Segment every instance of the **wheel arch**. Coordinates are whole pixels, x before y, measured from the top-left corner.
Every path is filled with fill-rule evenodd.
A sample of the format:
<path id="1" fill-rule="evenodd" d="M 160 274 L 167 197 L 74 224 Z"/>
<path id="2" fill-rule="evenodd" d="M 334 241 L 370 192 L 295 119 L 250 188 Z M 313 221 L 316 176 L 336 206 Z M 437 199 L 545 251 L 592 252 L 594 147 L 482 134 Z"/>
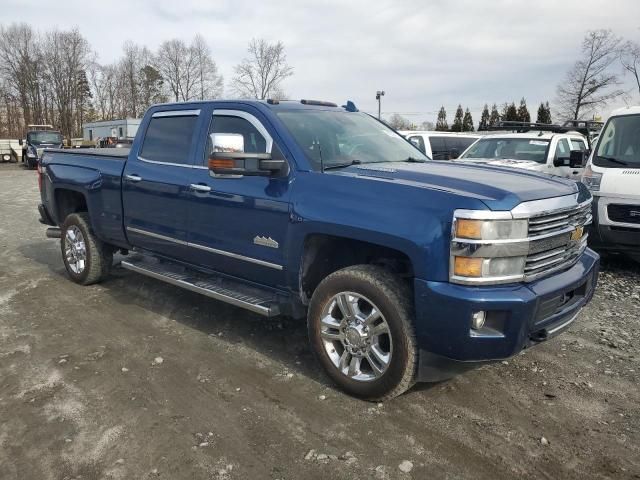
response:
<path id="1" fill-rule="evenodd" d="M 413 284 L 411 280 L 415 277 L 416 273 L 411 255 L 396 245 L 368 241 L 363 239 L 351 237 L 334 235 L 326 233 L 310 233 L 304 237 L 300 256 L 298 276 L 298 289 L 301 301 L 304 305 L 308 304 L 313 293 L 322 280 L 335 271 L 351 266 L 365 264 L 381 266 L 402 278 L 407 280 L 411 288 Z"/>

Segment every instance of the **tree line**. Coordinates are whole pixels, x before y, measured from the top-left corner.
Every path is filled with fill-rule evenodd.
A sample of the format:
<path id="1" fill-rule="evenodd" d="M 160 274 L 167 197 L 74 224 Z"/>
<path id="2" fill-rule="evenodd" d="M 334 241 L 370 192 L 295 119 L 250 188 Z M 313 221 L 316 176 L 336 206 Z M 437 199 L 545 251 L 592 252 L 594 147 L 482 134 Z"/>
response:
<path id="1" fill-rule="evenodd" d="M 179 39 L 166 40 L 154 51 L 132 42 L 125 42 L 120 59 L 107 65 L 98 62 L 96 54 L 77 29 L 39 32 L 26 23 L 6 25 L 0 25 L 0 137 L 22 138 L 27 124 L 52 124 L 68 138 L 81 136 L 83 124 L 90 121 L 141 116 L 150 105 L 170 101 L 206 100 L 220 98 L 225 90 L 224 79 L 202 35 L 195 35 L 189 43 Z M 284 98 L 282 82 L 293 74 L 293 69 L 287 62 L 283 42 L 270 43 L 262 39 L 254 39 L 249 42 L 246 56 L 234 67 L 234 75 L 227 87 L 227 96 L 238 98 Z"/>

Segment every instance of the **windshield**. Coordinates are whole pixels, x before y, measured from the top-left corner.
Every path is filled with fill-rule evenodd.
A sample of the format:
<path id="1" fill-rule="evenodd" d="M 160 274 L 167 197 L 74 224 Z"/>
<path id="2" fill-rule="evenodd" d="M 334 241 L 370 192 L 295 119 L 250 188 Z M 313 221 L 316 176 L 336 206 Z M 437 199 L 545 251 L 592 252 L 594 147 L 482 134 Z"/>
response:
<path id="1" fill-rule="evenodd" d="M 486 138 L 479 140 L 466 151 L 460 158 L 463 159 L 507 159 L 533 161 L 539 163 L 546 163 L 548 149 L 550 141 L 536 138 Z"/>
<path id="2" fill-rule="evenodd" d="M 640 168 L 640 115 L 629 115 L 627 116 L 613 117 L 608 122 L 603 133 L 599 136 L 599 141 L 596 153 L 593 159 L 593 164 L 598 166 L 618 168 Z"/>
<path id="3" fill-rule="evenodd" d="M 305 151 L 315 170 L 321 170 L 321 160 L 325 168 L 356 163 L 372 163 L 413 160 L 425 161 L 430 159 L 401 136 L 370 116 L 363 113 L 337 111 L 315 110 L 289 111 L 276 112 L 278 116 L 293 136 L 298 145 Z"/>
<path id="4" fill-rule="evenodd" d="M 62 136 L 59 132 L 43 131 L 38 131 L 36 132 L 29 132 L 27 135 L 27 141 L 32 144 L 38 145 L 43 144 L 54 144 L 58 145 L 62 143 Z"/>

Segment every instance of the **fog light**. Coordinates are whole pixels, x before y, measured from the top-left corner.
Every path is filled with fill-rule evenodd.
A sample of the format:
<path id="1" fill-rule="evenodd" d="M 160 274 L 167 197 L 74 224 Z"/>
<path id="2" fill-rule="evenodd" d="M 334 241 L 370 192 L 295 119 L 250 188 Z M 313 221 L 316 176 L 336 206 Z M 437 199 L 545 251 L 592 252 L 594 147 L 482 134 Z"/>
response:
<path id="1" fill-rule="evenodd" d="M 481 330 L 485 323 L 486 313 L 485 311 L 476 311 L 478 312 L 473 312 L 472 316 L 472 320 L 471 327 L 475 330 Z"/>

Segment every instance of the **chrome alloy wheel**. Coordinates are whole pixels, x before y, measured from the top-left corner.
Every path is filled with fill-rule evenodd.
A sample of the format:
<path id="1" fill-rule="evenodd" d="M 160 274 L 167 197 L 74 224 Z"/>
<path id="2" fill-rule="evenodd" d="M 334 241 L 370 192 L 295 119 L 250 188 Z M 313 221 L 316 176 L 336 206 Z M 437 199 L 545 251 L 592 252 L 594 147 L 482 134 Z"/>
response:
<path id="1" fill-rule="evenodd" d="M 86 264 L 86 246 L 83 234 L 77 226 L 71 225 L 66 231 L 64 242 L 64 250 L 67 263 L 72 272 L 76 274 L 80 274 L 84 271 Z"/>
<path id="2" fill-rule="evenodd" d="M 331 298 L 324 308 L 321 317 L 320 334 L 326 352 L 333 364 L 341 373 L 354 380 L 363 381 L 375 380 L 384 374 L 390 363 L 393 351 L 393 344 L 389 326 L 378 308 L 367 298 L 362 295 L 351 292 L 340 292 Z"/>

